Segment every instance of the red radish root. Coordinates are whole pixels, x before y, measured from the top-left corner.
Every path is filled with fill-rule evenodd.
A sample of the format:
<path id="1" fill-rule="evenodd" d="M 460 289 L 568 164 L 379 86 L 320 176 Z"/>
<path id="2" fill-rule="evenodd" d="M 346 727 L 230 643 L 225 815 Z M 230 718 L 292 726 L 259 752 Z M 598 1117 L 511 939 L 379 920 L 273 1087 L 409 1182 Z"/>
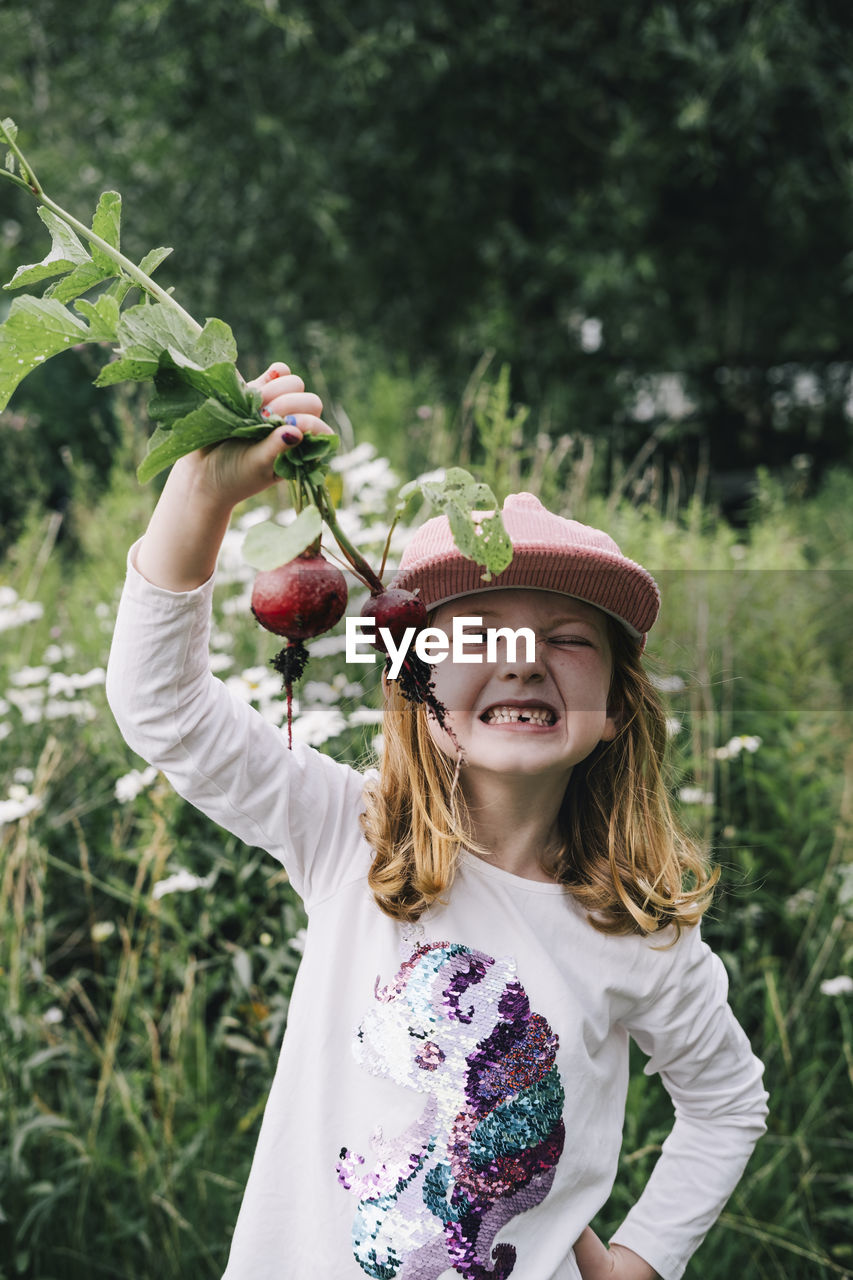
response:
<path id="1" fill-rule="evenodd" d="M 392 587 L 371 595 L 361 609 L 361 616 L 374 618 L 377 631 L 372 645 L 380 651 L 387 653 L 387 645 L 379 630 L 384 628 L 390 635 L 395 645 L 400 646 L 408 628 L 415 627 L 416 633 L 427 625 L 427 609 L 416 593 Z M 451 738 L 461 759 L 461 749 L 452 731 L 446 722 L 447 710 L 435 695 L 431 667 L 415 653 L 410 645 L 398 676 L 400 692 L 412 705 L 425 704 L 432 710 L 439 725 Z M 386 677 L 390 670 L 391 660 L 390 655 L 385 662 Z"/>
<path id="2" fill-rule="evenodd" d="M 287 704 L 288 745 L 292 748 L 292 686 L 303 673 L 309 655 L 302 640 L 324 633 L 335 625 L 345 613 L 347 601 L 347 584 L 341 571 L 327 561 L 315 550 L 309 549 L 288 563 L 275 569 L 260 572 L 255 579 L 251 604 L 252 611 L 260 625 L 274 634 L 286 637 L 289 643 L 272 660 L 272 667 L 282 675 Z"/>

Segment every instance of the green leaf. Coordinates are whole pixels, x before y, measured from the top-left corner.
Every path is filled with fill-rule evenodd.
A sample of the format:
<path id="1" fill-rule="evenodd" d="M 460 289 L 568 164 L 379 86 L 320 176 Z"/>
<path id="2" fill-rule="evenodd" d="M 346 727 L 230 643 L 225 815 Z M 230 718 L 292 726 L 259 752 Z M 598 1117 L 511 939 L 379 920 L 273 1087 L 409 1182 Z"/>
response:
<path id="1" fill-rule="evenodd" d="M 79 300 L 76 304 L 76 310 L 89 321 L 89 335 L 91 341 L 115 341 L 120 317 L 119 303 L 107 293 L 103 293 L 93 302 L 83 299 Z"/>
<path id="2" fill-rule="evenodd" d="M 160 247 L 150 251 L 142 260 L 139 265 L 139 269 L 150 276 L 161 262 L 172 252 L 171 248 Z M 138 287 L 135 282 L 122 276 L 112 284 L 107 291 L 121 305 L 127 296 L 133 289 Z"/>
<path id="3" fill-rule="evenodd" d="M 206 397 L 185 382 L 170 369 L 161 369 L 155 377 L 155 386 L 148 403 L 148 411 L 151 418 L 156 422 L 170 427 L 176 421 L 186 416 L 201 406 Z"/>
<path id="4" fill-rule="evenodd" d="M 274 464 L 275 474 L 288 479 L 294 479 L 301 473 L 307 472 L 312 480 L 322 479 L 327 467 L 328 460 L 339 447 L 339 436 L 323 434 L 306 435 L 298 445 L 277 457 Z"/>
<path id="5" fill-rule="evenodd" d="M 285 527 L 270 521 L 265 521 L 250 528 L 243 543 L 242 554 L 247 563 L 256 569 L 264 571 L 273 569 L 290 562 L 315 542 L 322 532 L 322 520 L 317 507 L 310 505 L 305 507 L 292 523 Z"/>
<path id="6" fill-rule="evenodd" d="M 220 399 L 240 415 L 253 412 L 256 402 L 255 397 L 248 393 L 236 369 L 237 347 L 230 327 L 220 319 L 208 319 L 201 333 L 194 339 L 190 350 L 168 349 L 168 355 L 181 372 L 186 382 L 205 395 Z"/>
<path id="7" fill-rule="evenodd" d="M 196 337 L 196 333 L 181 313 L 162 303 L 152 303 L 144 302 L 131 307 L 122 314 L 118 335 L 121 355 L 132 359 L 153 361 L 155 367 L 159 366 L 161 354 L 171 348 L 190 356 Z"/>
<path id="8" fill-rule="evenodd" d="M 96 387 L 110 386 L 125 380 L 134 381 L 144 381 L 151 378 L 156 374 L 158 367 L 158 362 L 150 358 L 137 359 L 132 357 L 122 357 L 107 364 L 102 368 L 94 383 Z"/>
<path id="9" fill-rule="evenodd" d="M 191 348 L 196 336 L 188 321 L 182 316 L 163 304 L 145 302 L 130 308 L 121 314 L 116 334 L 119 350 L 119 359 L 104 366 L 95 382 L 98 387 L 112 385 L 123 380 L 142 381 L 154 377 L 160 366 L 162 357 L 170 348 L 176 351 Z"/>
<path id="10" fill-rule="evenodd" d="M 140 270 L 151 276 L 161 262 L 173 252 L 172 248 L 160 247 L 148 252 L 139 264 Z"/>
<path id="11" fill-rule="evenodd" d="M 222 319 L 210 318 L 206 322 L 201 333 L 195 341 L 192 357 L 202 368 L 209 368 L 225 362 L 236 363 L 238 352 L 231 328 Z"/>
<path id="12" fill-rule="evenodd" d="M 26 296 L 14 300 L 7 321 L 0 327 L 0 410 L 5 408 L 15 389 L 25 376 L 45 360 L 75 344 L 89 340 L 89 332 L 86 324 L 53 299 L 39 299 Z"/>
<path id="13" fill-rule="evenodd" d="M 236 412 L 244 414 L 250 407 L 243 392 L 239 375 L 233 363 L 225 362 L 206 368 L 200 368 L 195 361 L 189 360 L 176 349 L 170 347 L 168 354 L 187 383 L 205 396 L 211 396 L 220 399 Z"/>
<path id="14" fill-rule="evenodd" d="M 217 443 L 232 436 L 234 427 L 241 424 L 241 419 L 218 401 L 208 398 L 201 406 L 174 423 L 166 439 L 152 447 L 136 471 L 140 483 L 144 483 L 186 454 L 203 447 Z"/>
<path id="15" fill-rule="evenodd" d="M 120 193 L 109 191 L 101 194 L 92 224 L 92 231 L 113 248 L 119 251 L 120 241 L 121 199 Z M 118 268 L 114 261 L 98 247 L 93 245 L 91 251 L 94 260 L 106 275 L 110 276 L 118 274 Z"/>
<path id="16" fill-rule="evenodd" d="M 77 267 L 63 278 L 57 281 L 45 291 L 45 296 L 51 296 L 63 303 L 69 302 L 92 289 L 110 275 L 116 274 L 114 270 L 109 271 L 106 277 L 102 268 L 95 261 L 91 260 Z"/>
<path id="17" fill-rule="evenodd" d="M 5 118 L 0 125 L 0 128 L 6 141 L 12 143 L 16 140 L 18 131 L 17 124 L 10 118 Z M 5 167 L 8 172 L 14 174 L 16 170 L 16 156 L 12 150 L 7 150 L 5 157 Z"/>
<path id="18" fill-rule="evenodd" d="M 12 279 L 4 288 L 15 289 L 32 285 L 42 280 L 66 274 L 81 264 L 91 261 L 91 257 L 72 229 L 43 205 L 37 211 L 39 216 L 48 228 L 52 237 L 51 251 L 41 263 L 19 267 Z"/>
<path id="19" fill-rule="evenodd" d="M 426 479 L 414 482 L 439 512 L 447 515 L 454 541 L 462 554 L 485 567 L 484 580 L 489 580 L 492 574 L 504 572 L 512 560 L 512 544 L 504 528 L 494 493 L 488 485 L 478 481 L 462 468 L 449 468 L 442 480 Z M 400 497 L 407 490 L 406 498 L 411 497 L 411 486 L 404 486 Z"/>

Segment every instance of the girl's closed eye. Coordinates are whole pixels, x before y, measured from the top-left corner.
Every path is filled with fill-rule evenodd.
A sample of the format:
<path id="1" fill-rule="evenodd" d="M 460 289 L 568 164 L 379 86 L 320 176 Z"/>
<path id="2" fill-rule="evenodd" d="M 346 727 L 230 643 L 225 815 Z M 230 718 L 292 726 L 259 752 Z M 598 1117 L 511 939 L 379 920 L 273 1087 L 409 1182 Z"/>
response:
<path id="1" fill-rule="evenodd" d="M 594 647 L 592 640 L 585 636 L 577 634 L 571 634 L 569 635 L 561 635 L 550 637 L 549 642 L 564 647 L 579 646 L 590 647 Z"/>

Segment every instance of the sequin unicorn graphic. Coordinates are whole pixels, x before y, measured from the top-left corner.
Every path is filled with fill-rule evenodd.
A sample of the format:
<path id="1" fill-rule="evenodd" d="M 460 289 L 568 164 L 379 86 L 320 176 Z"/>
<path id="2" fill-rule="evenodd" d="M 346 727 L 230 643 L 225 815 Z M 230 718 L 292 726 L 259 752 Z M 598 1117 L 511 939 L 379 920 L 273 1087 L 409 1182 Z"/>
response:
<path id="1" fill-rule="evenodd" d="M 337 1167 L 340 1185 L 359 1197 L 352 1235 L 354 1256 L 366 1275 L 382 1280 L 435 1280 L 450 1269 L 468 1280 L 502 1280 L 514 1271 L 517 1249 L 509 1242 L 493 1243 L 498 1232 L 511 1219 L 541 1202 L 550 1190 L 566 1135 L 562 1118 L 564 1091 L 554 1060 L 559 1040 L 543 1017 L 532 1012 L 512 959 L 496 959 L 460 944 L 438 942 L 417 944 L 388 987 L 376 986 L 376 1002 L 358 1028 L 353 1048 L 356 1059 L 372 1072 L 427 1095 L 420 1117 L 396 1137 L 386 1139 L 380 1127 L 371 1136 L 376 1159 L 371 1169 L 365 1157 L 343 1147 Z"/>

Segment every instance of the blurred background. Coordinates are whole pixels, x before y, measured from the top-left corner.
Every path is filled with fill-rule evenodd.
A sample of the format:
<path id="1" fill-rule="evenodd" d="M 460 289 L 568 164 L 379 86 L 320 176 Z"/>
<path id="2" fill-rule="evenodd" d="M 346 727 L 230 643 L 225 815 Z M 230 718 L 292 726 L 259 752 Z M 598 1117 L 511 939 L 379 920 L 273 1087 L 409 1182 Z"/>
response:
<path id="1" fill-rule="evenodd" d="M 283 358 L 319 393 L 342 440 L 341 491 L 361 547 L 380 556 L 397 485 L 432 467 L 462 463 L 503 493 L 529 487 L 554 509 L 604 527 L 661 579 L 665 605 L 648 657 L 671 711 L 672 787 L 684 819 L 723 869 L 723 888 L 704 930 L 730 970 L 733 1005 L 767 1065 L 771 1126 L 730 1206 L 687 1272 L 691 1280 L 852 1276 L 853 903 L 850 625 L 853 549 L 853 14 L 842 0 L 647 0 L 419 0 L 418 4 L 355 0 L 6 0 L 0 11 L 0 116 L 10 116 L 47 192 L 85 221 L 106 188 L 123 193 L 123 249 L 136 259 L 158 244 L 175 250 L 157 274 L 195 317 L 221 316 L 233 327 L 247 377 Z M 103 701 L 103 671 L 127 546 L 143 527 L 157 494 L 132 478 L 149 429 L 145 391 L 91 387 L 109 352 L 82 348 L 56 358 L 18 389 L 0 424 L 0 1280 L 221 1275 L 283 1027 L 305 919 L 280 869 L 190 813 L 120 740 Z M 377 679 L 346 669 L 336 634 L 316 644 L 297 719 L 306 740 L 354 763 L 381 749 Z M 240 530 L 264 512 L 260 503 L 241 515 L 225 547 L 217 604 L 214 667 L 267 717 L 282 720 L 267 642 L 247 617 L 251 574 L 239 557 Z M 611 1231 L 644 1184 L 671 1121 L 667 1098 L 641 1073 L 632 1086 L 621 1175 L 597 1228 Z M 45 255 L 48 239 L 27 194 L 0 183 L 0 278 Z"/>

